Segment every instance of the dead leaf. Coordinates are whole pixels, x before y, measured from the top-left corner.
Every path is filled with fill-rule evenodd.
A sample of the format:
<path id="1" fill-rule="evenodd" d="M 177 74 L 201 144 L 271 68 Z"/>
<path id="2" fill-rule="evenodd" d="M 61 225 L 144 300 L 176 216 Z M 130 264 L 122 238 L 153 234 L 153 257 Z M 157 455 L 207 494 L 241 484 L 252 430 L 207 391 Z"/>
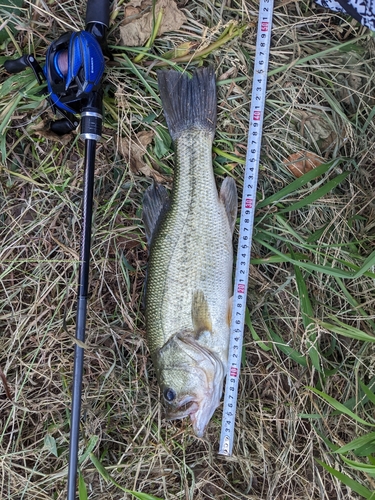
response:
<path id="1" fill-rule="evenodd" d="M 147 131 L 141 131 L 134 137 L 130 139 L 128 138 L 123 138 L 120 143 L 120 151 L 121 153 L 129 164 L 131 172 L 136 174 L 141 173 L 148 177 L 153 177 L 156 181 L 165 183 L 166 179 L 158 172 L 150 167 L 144 160 L 143 157 L 147 151 L 147 147 L 152 141 L 155 134 L 152 130 Z"/>
<path id="2" fill-rule="evenodd" d="M 134 0 L 125 6 L 125 16 L 124 25 L 120 27 L 120 33 L 122 41 L 125 46 L 143 46 L 150 37 L 153 27 L 154 21 L 157 17 L 161 9 L 163 9 L 163 14 L 160 28 L 158 32 L 158 36 L 166 32 L 178 30 L 186 20 L 185 16 L 178 8 L 174 0 L 156 0 L 154 13 L 152 10 L 152 0 Z"/>
<path id="3" fill-rule="evenodd" d="M 290 170 L 293 175 L 297 178 L 317 167 L 323 163 L 323 159 L 314 153 L 307 151 L 299 151 L 299 152 L 292 154 L 286 159 L 283 162 L 286 167 Z"/>
<path id="4" fill-rule="evenodd" d="M 237 68 L 233 66 L 234 67 L 230 67 L 227 71 L 223 73 L 218 77 L 218 81 L 226 80 L 227 79 L 232 76 L 235 77 L 237 76 L 238 69 Z"/>
<path id="5" fill-rule="evenodd" d="M 305 137 L 312 138 L 316 141 L 327 138 L 332 132 L 332 125 L 321 115 L 313 113 L 308 113 L 304 111 L 296 111 L 296 115 L 300 117 L 301 121 L 301 135 Z"/>
<path id="6" fill-rule="evenodd" d="M 27 127 L 27 131 L 32 135 L 34 134 L 45 138 L 54 141 L 52 142 L 57 142 L 63 145 L 67 145 L 72 139 L 72 133 L 70 133 L 60 136 L 50 130 L 50 125 L 51 119 L 46 119 L 36 123 L 34 123 Z"/>
<path id="7" fill-rule="evenodd" d="M 332 133 L 325 139 L 323 139 L 318 143 L 321 151 L 326 155 L 328 151 L 332 150 L 337 144 L 338 140 L 338 136 L 336 132 L 332 130 Z"/>

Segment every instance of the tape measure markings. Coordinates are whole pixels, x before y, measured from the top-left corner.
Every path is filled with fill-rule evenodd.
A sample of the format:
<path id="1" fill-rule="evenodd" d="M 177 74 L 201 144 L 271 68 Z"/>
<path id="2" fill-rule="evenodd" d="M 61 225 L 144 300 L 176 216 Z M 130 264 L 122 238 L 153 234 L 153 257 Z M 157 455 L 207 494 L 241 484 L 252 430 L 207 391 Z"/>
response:
<path id="1" fill-rule="evenodd" d="M 224 398 L 224 404 L 219 454 L 230 456 L 233 448 L 235 420 L 238 392 L 238 383 L 241 365 L 241 361 L 248 281 L 250 264 L 251 248 L 256 200 L 256 194 L 260 157 L 261 141 L 267 82 L 268 63 L 270 49 L 273 7 L 273 0 L 260 0 L 254 69 L 250 113 L 250 120 L 241 212 L 240 219 L 240 229 L 237 254 L 235 282 L 232 309 L 231 332 L 228 360 L 228 366 Z"/>

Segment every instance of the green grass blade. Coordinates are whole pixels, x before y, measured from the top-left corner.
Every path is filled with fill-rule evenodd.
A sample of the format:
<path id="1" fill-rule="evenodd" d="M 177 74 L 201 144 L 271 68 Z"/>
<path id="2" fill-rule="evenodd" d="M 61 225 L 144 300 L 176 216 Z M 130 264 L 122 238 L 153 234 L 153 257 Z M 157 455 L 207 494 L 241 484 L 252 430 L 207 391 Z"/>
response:
<path id="1" fill-rule="evenodd" d="M 264 246 L 277 255 L 287 260 L 286 261 L 297 265 L 302 268 L 310 271 L 321 272 L 325 274 L 341 278 L 352 278 L 354 273 L 353 273 L 328 266 L 325 266 L 313 263 L 307 262 L 303 262 L 299 260 L 295 260 L 294 258 L 287 258 L 289 254 L 285 254 L 278 250 L 274 247 L 261 238 L 259 234 L 255 234 L 253 239 Z"/>
<path id="2" fill-rule="evenodd" d="M 356 279 L 363 275 L 366 271 L 374 266 L 375 266 L 375 251 L 373 251 L 366 259 L 363 264 L 361 268 L 358 272 L 354 274 L 353 279 Z"/>
<path id="3" fill-rule="evenodd" d="M 301 308 L 302 317 L 304 328 L 307 329 L 311 325 L 315 325 L 312 319 L 313 315 L 313 309 L 310 301 L 306 284 L 302 276 L 301 270 L 298 266 L 294 266 L 296 280 L 299 296 Z"/>
<path id="4" fill-rule="evenodd" d="M 324 224 L 322 227 L 311 234 L 306 239 L 306 243 L 313 243 L 320 239 L 320 238 L 324 233 L 326 230 L 328 226 L 328 224 Z"/>
<path id="5" fill-rule="evenodd" d="M 112 478 L 101 462 L 97 459 L 95 455 L 91 453 L 90 458 L 93 464 L 99 473 L 103 478 L 106 482 L 110 482 L 123 491 L 134 496 L 136 498 L 140 500 L 163 500 L 160 498 L 155 496 L 140 492 L 136 492 L 123 487 Z"/>
<path id="6" fill-rule="evenodd" d="M 83 477 L 81 473 L 79 471 L 78 476 L 78 488 L 79 500 L 87 500 L 88 498 L 87 488 Z"/>
<path id="7" fill-rule="evenodd" d="M 334 320 L 340 324 L 336 325 L 326 322 L 319 322 L 320 326 L 331 332 L 350 338 L 366 342 L 375 342 L 375 336 L 366 333 L 350 325 L 345 324 L 336 319 Z"/>
<path id="8" fill-rule="evenodd" d="M 365 123 L 362 128 L 361 131 L 362 134 L 364 134 L 369 125 L 372 123 L 375 115 L 375 106 L 374 106 L 368 116 Z"/>
<path id="9" fill-rule="evenodd" d="M 131 491 L 131 494 L 136 498 L 140 500 L 164 500 L 162 499 L 149 494 L 138 492 Z"/>
<path id="10" fill-rule="evenodd" d="M 355 300 L 349 292 L 349 291 L 343 282 L 340 278 L 336 277 L 335 279 L 341 290 L 344 295 L 353 308 L 355 308 L 362 316 L 366 317 L 366 321 L 375 332 L 375 322 L 369 318 L 369 316 L 365 311 L 360 305 L 357 300 Z"/>
<path id="11" fill-rule="evenodd" d="M 111 479 L 110 475 L 101 462 L 97 458 L 93 453 L 90 453 L 90 459 L 97 470 L 98 472 L 106 482 L 112 482 Z"/>
<path id="12" fill-rule="evenodd" d="M 271 347 L 267 346 L 264 342 L 262 342 L 260 338 L 256 332 L 252 324 L 251 319 L 250 313 L 248 307 L 246 307 L 245 314 L 245 323 L 249 330 L 254 340 L 257 344 L 262 350 L 267 351 L 271 350 Z"/>
<path id="13" fill-rule="evenodd" d="M 365 445 L 359 448 L 352 452 L 358 457 L 365 457 L 370 460 L 375 452 L 375 442 L 373 442 Z M 375 465 L 375 463 L 373 460 L 373 465 Z"/>
<path id="14" fill-rule="evenodd" d="M 257 204 L 257 209 L 264 207 L 273 203 L 279 202 L 285 197 L 298 190 L 308 183 L 324 174 L 334 167 L 338 166 L 345 159 L 340 158 L 329 162 L 325 163 L 301 176 L 276 193 L 266 198 Z"/>
<path id="15" fill-rule="evenodd" d="M 309 329 L 310 330 L 315 327 L 315 323 L 312 319 L 314 315 L 306 284 L 301 272 L 300 268 L 298 266 L 294 266 L 296 280 L 300 302 L 300 306 L 302 317 L 304 327 L 307 332 L 308 336 L 308 353 L 312 363 L 315 369 L 320 372 L 321 371 L 320 362 L 320 358 L 319 353 L 315 345 L 316 337 L 316 333 L 309 333 Z"/>
<path id="16" fill-rule="evenodd" d="M 350 451 L 356 450 L 370 443 L 374 443 L 375 439 L 375 432 L 370 432 L 365 435 L 360 437 L 353 440 L 349 443 L 341 447 L 336 450 L 336 453 L 342 454 L 346 453 Z"/>
<path id="17" fill-rule="evenodd" d="M 337 115 L 338 115 L 342 118 L 344 122 L 350 123 L 350 121 L 343 111 L 339 102 L 335 98 L 330 91 L 328 91 L 325 89 L 323 89 L 322 92 L 325 98 Z"/>
<path id="18" fill-rule="evenodd" d="M 146 76 L 143 71 L 139 70 L 139 69 L 130 59 L 126 54 L 123 54 L 122 57 L 123 59 L 122 64 L 126 66 L 136 77 L 140 81 L 141 81 L 149 93 L 159 102 L 161 102 L 160 99 L 159 95 L 155 91 L 150 84 L 148 80 L 146 80 Z"/>
<path id="19" fill-rule="evenodd" d="M 364 498 L 369 500 L 374 498 L 372 492 L 368 489 L 349 477 L 345 474 L 338 471 L 322 461 L 316 458 L 315 459 L 321 466 L 344 484 L 360 495 Z"/>
<path id="20" fill-rule="evenodd" d="M 367 386 L 360 380 L 359 383 L 361 388 L 367 397 L 369 401 L 371 401 L 375 406 L 375 394 L 371 391 L 369 387 Z"/>
<path id="21" fill-rule="evenodd" d="M 354 420 L 366 426 L 375 427 L 375 424 L 371 424 L 361 418 L 335 399 L 323 392 L 310 386 L 306 387 L 313 392 L 318 395 L 327 402 L 340 413 L 345 414 Z"/>
<path id="22" fill-rule="evenodd" d="M 335 44 L 328 48 L 318 52 L 314 52 L 314 53 L 302 58 L 294 60 L 293 66 L 298 66 L 304 64 L 313 60 L 321 58 L 333 52 L 339 51 L 343 51 L 347 47 L 351 47 L 354 43 L 359 41 L 365 38 L 368 38 L 368 35 L 362 35 L 353 40 L 345 42 L 340 45 Z M 268 77 L 290 69 L 291 64 L 289 63 L 268 72 Z"/>
<path id="23" fill-rule="evenodd" d="M 363 472 L 370 475 L 370 476 L 374 476 L 375 474 L 375 465 L 362 463 L 351 460 L 343 456 L 342 459 L 349 466 L 357 471 Z"/>
<path id="24" fill-rule="evenodd" d="M 278 335 L 269 328 L 269 332 L 272 339 L 277 348 L 289 357 L 302 366 L 307 367 L 307 363 L 306 358 L 291 347 Z"/>
<path id="25" fill-rule="evenodd" d="M 340 184 L 351 172 L 344 172 L 339 175 L 306 197 L 299 201 L 287 207 L 280 209 L 278 213 L 284 213 L 299 210 L 304 207 L 310 205 L 327 194 Z"/>
<path id="26" fill-rule="evenodd" d="M 297 262 L 299 259 L 304 260 L 306 259 L 306 254 L 300 253 L 293 253 L 293 258 L 292 254 L 288 253 L 282 256 L 280 255 L 273 255 L 262 258 L 252 258 L 251 260 L 251 264 L 263 264 L 278 263 L 289 262 L 292 257 L 293 259 L 294 258 Z"/>
<path id="27" fill-rule="evenodd" d="M 99 436 L 94 435 L 90 437 L 87 447 L 80 458 L 79 459 L 79 464 L 83 463 L 86 459 L 91 453 L 94 449 L 99 439 Z"/>
<path id="28" fill-rule="evenodd" d="M 339 448 L 339 446 L 331 442 L 317 427 L 313 426 L 314 430 L 316 433 L 322 440 L 330 450 L 334 452 L 335 451 Z"/>

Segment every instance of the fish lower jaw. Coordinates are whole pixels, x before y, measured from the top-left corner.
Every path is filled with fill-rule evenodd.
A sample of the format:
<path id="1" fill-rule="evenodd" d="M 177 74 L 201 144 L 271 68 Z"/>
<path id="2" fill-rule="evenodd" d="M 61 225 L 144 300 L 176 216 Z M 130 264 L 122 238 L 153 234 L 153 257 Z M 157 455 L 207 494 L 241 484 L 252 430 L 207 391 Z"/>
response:
<path id="1" fill-rule="evenodd" d="M 218 401 L 211 401 L 210 404 L 205 404 L 199 405 L 197 411 L 190 413 L 190 417 L 195 435 L 199 438 L 203 437 L 207 426 L 211 419 L 217 407 L 219 406 L 220 400 Z"/>

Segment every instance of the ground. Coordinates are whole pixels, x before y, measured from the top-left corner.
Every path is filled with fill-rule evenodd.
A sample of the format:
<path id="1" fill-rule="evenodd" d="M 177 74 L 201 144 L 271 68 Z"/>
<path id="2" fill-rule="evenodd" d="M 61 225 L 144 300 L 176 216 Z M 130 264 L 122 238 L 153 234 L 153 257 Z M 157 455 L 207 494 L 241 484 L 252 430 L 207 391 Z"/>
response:
<path id="1" fill-rule="evenodd" d="M 173 180 L 173 150 L 161 110 L 156 81 L 156 63 L 174 64 L 189 71 L 203 62 L 213 64 L 218 78 L 218 121 L 213 156 L 218 187 L 226 175 L 233 176 L 241 193 L 247 138 L 258 7 L 258 2 L 212 2 L 197 0 L 177 4 L 187 19 L 176 30 L 155 36 L 144 56 L 138 47 L 124 47 L 120 32 L 124 24 L 124 3 L 114 1 L 108 38 L 113 60 L 108 62 L 104 82 L 105 115 L 103 137 L 97 148 L 91 270 L 83 385 L 80 451 L 80 498 L 118 500 L 132 497 L 127 489 L 165 499 L 321 499 L 328 500 L 369 498 L 375 489 L 374 404 L 375 248 L 374 83 L 375 43 L 371 32 L 348 17 L 329 12 L 308 1 L 276 1 L 275 7 L 248 302 L 233 457 L 218 456 L 222 407 L 217 410 L 202 440 L 194 437 L 190 421 L 165 422 L 146 342 L 142 302 L 148 251 L 141 219 L 143 193 L 154 178 L 170 187 Z M 77 132 L 58 139 L 45 130 L 53 116 L 29 69 L 14 76 L 2 70 L 0 94 L 0 479 L 0 498 L 16 500 L 66 499 L 67 469 L 81 214 L 84 145 Z M 16 27 L 3 38 L 1 62 L 30 52 L 42 62 L 49 44 L 68 29 L 83 30 L 85 4 L 77 2 L 37 2 L 11 14 Z M 310 171 L 303 160 L 297 168 L 291 155 L 301 152 L 306 159 L 319 157 L 318 167 Z M 181 52 L 165 54 L 179 46 Z M 2 22 L 9 18 L 2 10 Z"/>

